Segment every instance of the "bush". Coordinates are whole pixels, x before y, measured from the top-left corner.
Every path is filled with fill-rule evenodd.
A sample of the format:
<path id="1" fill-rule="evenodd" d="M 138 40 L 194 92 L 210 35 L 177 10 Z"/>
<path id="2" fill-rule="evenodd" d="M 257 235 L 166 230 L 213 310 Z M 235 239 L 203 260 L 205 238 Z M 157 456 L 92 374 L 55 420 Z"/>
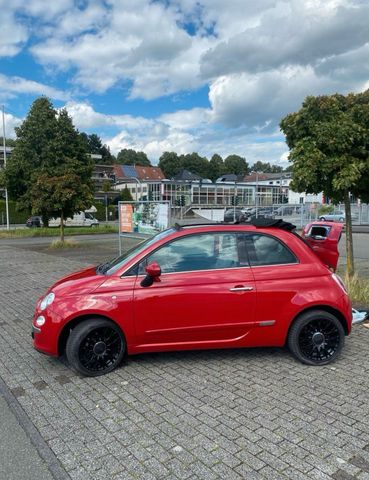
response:
<path id="1" fill-rule="evenodd" d="M 25 224 L 30 214 L 26 212 L 22 212 L 17 210 L 16 206 L 16 202 L 9 200 L 9 224 Z M 0 225 L 6 224 L 6 204 L 5 200 L 0 200 Z"/>
<path id="2" fill-rule="evenodd" d="M 106 218 L 105 209 L 105 204 L 101 202 L 94 202 L 94 205 L 97 210 L 98 211 L 93 214 L 97 220 L 105 222 Z M 117 210 L 116 206 L 112 205 L 108 205 L 108 220 L 116 220 L 117 218 Z M 112 215 L 110 215 L 110 212 L 112 212 Z"/>
<path id="3" fill-rule="evenodd" d="M 326 205 L 322 205 L 318 210 L 318 216 L 319 216 L 330 213 L 334 211 L 334 205 L 330 205 L 324 204 Z"/>

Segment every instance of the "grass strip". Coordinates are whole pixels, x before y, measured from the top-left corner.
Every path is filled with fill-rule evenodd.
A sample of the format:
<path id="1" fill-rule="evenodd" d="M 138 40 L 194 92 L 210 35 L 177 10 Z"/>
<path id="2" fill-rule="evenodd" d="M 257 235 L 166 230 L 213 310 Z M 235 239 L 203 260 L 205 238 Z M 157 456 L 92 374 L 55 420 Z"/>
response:
<path id="1" fill-rule="evenodd" d="M 44 237 L 60 237 L 60 228 L 50 228 L 20 228 L 8 230 L 0 230 L 0 238 L 21 238 Z M 65 227 L 64 232 L 65 236 L 80 235 L 95 235 L 111 233 L 118 233 L 118 227 L 107 225 L 102 225 L 98 227 Z"/>

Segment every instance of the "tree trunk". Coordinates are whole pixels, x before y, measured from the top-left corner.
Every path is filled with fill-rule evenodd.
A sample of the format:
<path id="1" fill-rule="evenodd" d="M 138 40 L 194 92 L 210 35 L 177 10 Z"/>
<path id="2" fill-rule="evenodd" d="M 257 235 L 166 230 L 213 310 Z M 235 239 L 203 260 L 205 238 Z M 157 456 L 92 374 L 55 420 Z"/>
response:
<path id="1" fill-rule="evenodd" d="M 350 198 L 349 191 L 346 189 L 344 198 L 345 210 L 346 234 L 346 245 L 347 267 L 347 273 L 351 278 L 354 274 L 354 261 L 353 248 L 352 225 L 351 211 Z"/>
<path id="2" fill-rule="evenodd" d="M 62 210 L 60 220 L 60 241 L 64 243 L 64 214 Z"/>

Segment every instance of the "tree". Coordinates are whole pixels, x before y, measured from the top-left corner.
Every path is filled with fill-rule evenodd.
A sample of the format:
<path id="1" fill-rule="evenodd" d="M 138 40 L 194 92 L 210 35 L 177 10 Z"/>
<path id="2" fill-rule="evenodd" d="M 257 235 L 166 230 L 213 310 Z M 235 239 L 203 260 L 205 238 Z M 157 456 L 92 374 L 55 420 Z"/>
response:
<path id="1" fill-rule="evenodd" d="M 290 149 L 289 159 L 292 163 L 293 180 L 290 186 L 294 191 L 317 194 L 322 191 L 335 202 L 345 202 L 346 232 L 347 272 L 350 277 L 354 274 L 354 269 L 350 193 L 364 201 L 369 201 L 369 89 L 363 93 L 344 96 L 337 94 L 329 96 L 307 97 L 299 111 L 283 118 L 280 125 L 286 136 L 286 142 Z"/>
<path id="2" fill-rule="evenodd" d="M 20 126 L 15 128 L 17 140 L 11 156 L 9 158 L 5 172 L 5 180 L 9 195 L 12 199 L 17 200 L 18 208 L 24 210 L 31 211 L 31 205 L 28 198 L 24 196 L 31 185 L 31 178 L 41 167 L 53 161 L 54 155 L 50 147 L 50 138 L 54 138 L 56 134 L 58 126 L 57 125 L 56 112 L 51 103 L 46 97 L 41 97 L 34 101 L 26 118 Z"/>
<path id="3" fill-rule="evenodd" d="M 133 201 L 133 198 L 130 191 L 126 185 L 125 187 L 121 192 L 119 201 Z"/>
<path id="4" fill-rule="evenodd" d="M 245 175 L 247 175 L 249 171 L 248 165 L 245 158 L 232 154 L 234 155 L 229 155 L 224 161 L 225 174 Z"/>
<path id="5" fill-rule="evenodd" d="M 15 147 L 16 143 L 16 140 L 11 138 L 6 138 L 5 136 L 5 142 L 7 147 Z M 3 145 L 3 138 L 4 137 L 0 136 L 0 150 Z"/>
<path id="6" fill-rule="evenodd" d="M 86 148 L 80 135 L 75 129 L 70 118 L 64 109 L 58 115 L 50 101 L 45 97 L 41 97 L 33 103 L 27 116 L 21 126 L 16 129 L 17 141 L 5 171 L 5 178 L 7 187 L 21 209 L 30 211 L 35 214 L 41 214 L 46 225 L 49 218 L 55 216 L 63 219 L 91 205 L 93 187 L 91 179 L 93 165 L 87 154 Z M 64 224 L 62 221 L 61 230 L 61 240 L 64 241 Z"/>
<path id="7" fill-rule="evenodd" d="M 214 182 L 215 181 L 225 173 L 225 167 L 224 162 L 221 156 L 217 154 L 214 154 L 210 160 L 209 163 L 209 173 L 208 177 Z"/>
<path id="8" fill-rule="evenodd" d="M 181 163 L 182 168 L 187 170 L 194 174 L 196 174 L 204 178 L 208 178 L 209 172 L 209 163 L 206 157 L 201 157 L 198 153 L 194 152 L 193 153 L 184 155 L 180 155 L 179 159 Z"/>
<path id="9" fill-rule="evenodd" d="M 132 149 L 122 149 L 117 156 L 117 164 L 127 165 L 150 166 L 152 166 L 145 152 L 140 151 L 138 152 Z"/>
<path id="10" fill-rule="evenodd" d="M 93 183 L 91 179 L 93 168 L 93 162 L 89 159 L 84 145 L 79 134 L 75 129 L 67 112 L 64 108 L 59 114 L 57 120 L 57 131 L 55 136 L 49 139 L 50 147 L 54 155 L 47 164 L 42 165 L 32 176 L 32 184 L 26 194 L 32 207 L 33 214 L 42 210 L 47 217 L 60 217 L 61 221 L 60 230 L 60 239 L 64 243 L 64 221 L 75 213 L 90 207 L 93 200 Z"/>
<path id="11" fill-rule="evenodd" d="M 283 172 L 283 167 L 276 165 L 268 163 L 270 162 L 265 162 L 257 161 L 256 163 L 252 165 L 251 170 L 252 171 L 256 172 L 271 173 L 279 173 Z"/>
<path id="12" fill-rule="evenodd" d="M 96 159 L 96 163 L 101 164 L 113 164 L 115 161 L 115 157 L 111 154 L 110 149 L 107 145 L 103 144 L 101 139 L 98 135 L 94 134 L 88 135 L 82 131 L 80 134 L 85 145 L 86 149 L 89 154 L 97 154 L 103 157 L 100 159 Z"/>
<path id="13" fill-rule="evenodd" d="M 183 167 L 181 161 L 178 156 L 176 152 L 164 152 L 159 159 L 158 165 L 164 174 L 167 179 L 169 179 L 173 177 L 180 172 Z"/>

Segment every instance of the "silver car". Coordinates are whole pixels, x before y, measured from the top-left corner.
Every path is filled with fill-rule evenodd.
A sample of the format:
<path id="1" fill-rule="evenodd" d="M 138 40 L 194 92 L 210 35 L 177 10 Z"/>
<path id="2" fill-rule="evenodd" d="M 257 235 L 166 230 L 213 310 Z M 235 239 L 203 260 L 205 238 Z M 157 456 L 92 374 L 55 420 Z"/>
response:
<path id="1" fill-rule="evenodd" d="M 322 214 L 324 215 L 319 216 L 319 220 L 324 221 L 329 221 L 344 222 L 345 220 L 345 212 L 341 211 L 335 211 L 331 213 Z"/>

